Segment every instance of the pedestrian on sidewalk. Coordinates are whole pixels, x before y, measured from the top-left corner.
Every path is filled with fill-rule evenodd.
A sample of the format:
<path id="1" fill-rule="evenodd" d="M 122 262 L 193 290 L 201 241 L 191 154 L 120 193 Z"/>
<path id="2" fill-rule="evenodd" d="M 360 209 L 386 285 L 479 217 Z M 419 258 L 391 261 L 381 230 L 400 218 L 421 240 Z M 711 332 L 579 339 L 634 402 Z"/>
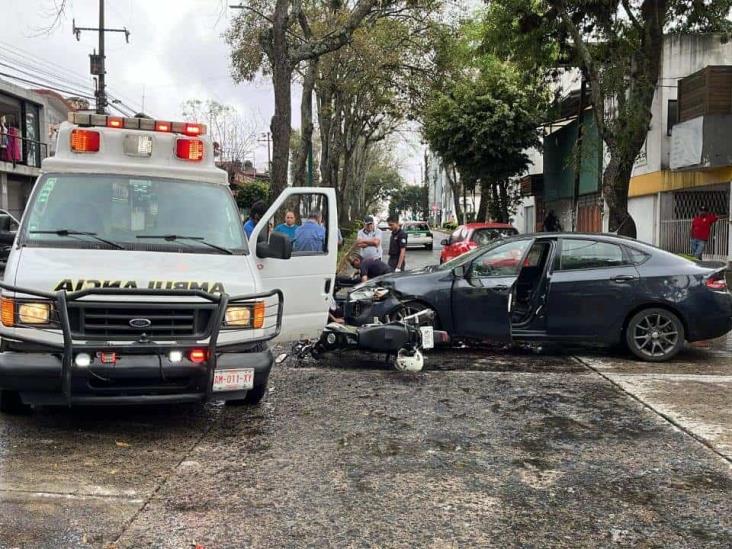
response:
<path id="1" fill-rule="evenodd" d="M 544 232 L 561 232 L 563 229 L 558 219 L 553 210 L 549 210 L 543 224 Z"/>
<path id="2" fill-rule="evenodd" d="M 356 247 L 360 249 L 360 256 L 364 259 L 372 258 L 381 260 L 382 256 L 382 231 L 375 226 L 374 220 L 373 216 L 367 216 L 364 220 L 364 226 L 357 234 Z"/>
<path id="3" fill-rule="evenodd" d="M 711 226 L 720 218 L 714 213 L 709 212 L 706 206 L 700 206 L 697 215 L 692 219 L 690 239 L 691 237 L 691 254 L 699 260 L 701 259 L 711 232 Z"/>
<path id="4" fill-rule="evenodd" d="M 398 217 L 390 216 L 387 220 L 391 233 L 388 255 L 389 255 L 388 264 L 395 272 L 400 272 L 406 269 L 405 263 L 407 243 L 407 235 L 403 230 L 399 221 Z"/>

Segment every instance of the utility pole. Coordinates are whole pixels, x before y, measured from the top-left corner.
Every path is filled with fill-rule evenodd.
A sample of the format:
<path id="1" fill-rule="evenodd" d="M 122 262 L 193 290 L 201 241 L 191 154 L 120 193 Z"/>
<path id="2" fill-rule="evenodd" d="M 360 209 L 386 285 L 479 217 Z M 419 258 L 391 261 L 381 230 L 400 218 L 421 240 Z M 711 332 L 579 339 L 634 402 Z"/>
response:
<path id="1" fill-rule="evenodd" d="M 97 89 L 95 90 L 96 104 L 96 110 L 97 114 L 105 114 L 108 104 L 106 92 L 105 73 L 106 75 L 105 60 L 105 32 L 121 32 L 125 34 L 126 43 L 129 43 L 129 39 L 130 31 L 124 27 L 120 29 L 105 28 L 105 17 L 104 12 L 105 4 L 105 0 L 99 0 L 99 24 L 98 28 L 84 27 L 77 27 L 72 19 L 72 32 L 76 37 L 78 42 L 82 31 L 93 31 L 98 32 L 99 39 L 98 44 L 99 54 L 95 51 L 90 56 L 90 70 L 91 74 L 97 76 Z"/>
<path id="2" fill-rule="evenodd" d="M 270 131 L 261 133 L 261 138 L 256 141 L 259 143 L 265 143 L 266 141 L 267 147 L 268 169 L 268 173 L 272 174 L 271 173 L 271 150 L 272 136 Z"/>

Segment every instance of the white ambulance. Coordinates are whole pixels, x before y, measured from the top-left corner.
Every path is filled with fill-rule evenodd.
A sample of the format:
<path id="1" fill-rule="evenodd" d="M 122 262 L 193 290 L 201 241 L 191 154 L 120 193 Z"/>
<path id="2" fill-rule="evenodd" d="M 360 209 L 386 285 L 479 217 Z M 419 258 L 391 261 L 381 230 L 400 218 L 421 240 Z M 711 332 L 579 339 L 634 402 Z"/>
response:
<path id="1" fill-rule="evenodd" d="M 334 189 L 289 187 L 274 201 L 247 240 L 225 171 L 215 167 L 212 141 L 201 124 L 73 113 L 59 130 L 56 156 L 45 160 L 17 233 L 0 233 L 0 241 L 12 242 L 0 297 L 0 409 L 11 413 L 32 405 L 103 405 L 204 401 L 208 399 L 257 403 L 265 393 L 273 359 L 268 342 L 318 337 L 326 323 L 336 264 L 338 232 Z M 296 213 L 297 225 L 306 225 L 301 250 L 276 228 L 287 210 Z"/>

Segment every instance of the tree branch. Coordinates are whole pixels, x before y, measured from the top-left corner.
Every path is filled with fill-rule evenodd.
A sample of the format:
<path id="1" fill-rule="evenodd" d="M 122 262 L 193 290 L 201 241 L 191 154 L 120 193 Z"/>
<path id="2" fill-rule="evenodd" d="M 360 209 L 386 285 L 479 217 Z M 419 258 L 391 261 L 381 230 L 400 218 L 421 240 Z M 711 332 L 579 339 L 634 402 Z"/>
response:
<path id="1" fill-rule="evenodd" d="M 372 11 L 374 7 L 378 4 L 378 0 L 360 0 L 352 11 L 346 23 L 337 31 L 315 42 L 302 45 L 301 47 L 293 51 L 291 55 L 291 63 L 296 64 L 306 60 L 316 58 L 338 49 L 349 42 L 354 31 L 358 28 L 361 23 Z"/>
<path id="2" fill-rule="evenodd" d="M 615 138 L 607 129 L 605 121 L 605 110 L 604 97 L 600 88 L 600 76 L 590 52 L 583 40 L 579 30 L 572 20 L 567 11 L 566 5 L 563 0 L 552 1 L 552 3 L 559 15 L 562 22 L 572 37 L 576 49 L 589 80 L 592 102 L 592 106 L 598 131 L 602 139 L 612 148 L 615 144 Z"/>
<path id="3" fill-rule="evenodd" d="M 629 19 L 633 25 L 638 31 L 642 31 L 643 29 L 642 25 L 640 24 L 638 20 L 633 13 L 630 4 L 629 0 L 622 0 L 622 5 Z"/>

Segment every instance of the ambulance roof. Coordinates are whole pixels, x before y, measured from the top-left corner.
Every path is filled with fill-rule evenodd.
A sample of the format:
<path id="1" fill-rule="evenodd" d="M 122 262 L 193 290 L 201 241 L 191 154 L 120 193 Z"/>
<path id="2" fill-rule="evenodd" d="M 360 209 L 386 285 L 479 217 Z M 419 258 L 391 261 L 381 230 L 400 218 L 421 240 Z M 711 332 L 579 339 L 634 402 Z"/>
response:
<path id="1" fill-rule="evenodd" d="M 228 174 L 215 166 L 213 141 L 205 132 L 205 126 L 198 124 L 159 122 L 148 119 L 120 118 L 103 115 L 94 115 L 70 113 L 70 119 L 84 124 L 63 122 L 59 129 L 55 156 L 43 160 L 41 168 L 44 173 L 81 173 L 114 174 L 169 178 L 228 185 Z M 142 126 L 165 129 L 138 129 Z"/>

